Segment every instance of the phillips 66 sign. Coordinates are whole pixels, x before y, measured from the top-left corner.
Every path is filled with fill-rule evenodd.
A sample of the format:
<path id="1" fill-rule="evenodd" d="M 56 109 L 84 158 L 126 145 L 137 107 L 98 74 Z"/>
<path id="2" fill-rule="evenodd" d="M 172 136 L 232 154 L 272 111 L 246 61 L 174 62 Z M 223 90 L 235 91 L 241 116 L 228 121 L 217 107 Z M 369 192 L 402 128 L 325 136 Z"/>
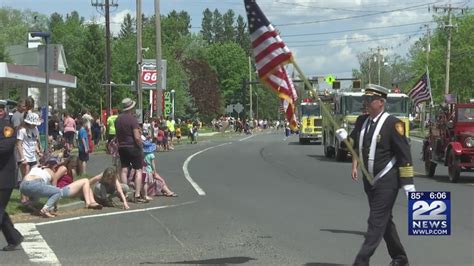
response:
<path id="1" fill-rule="evenodd" d="M 143 89 L 152 89 L 156 88 L 157 78 L 158 73 L 156 69 L 156 60 L 154 59 L 144 59 L 141 68 L 141 81 L 143 85 Z M 166 89 L 166 76 L 167 62 L 166 60 L 162 60 L 161 72 L 162 82 L 162 87 L 160 88 Z"/>

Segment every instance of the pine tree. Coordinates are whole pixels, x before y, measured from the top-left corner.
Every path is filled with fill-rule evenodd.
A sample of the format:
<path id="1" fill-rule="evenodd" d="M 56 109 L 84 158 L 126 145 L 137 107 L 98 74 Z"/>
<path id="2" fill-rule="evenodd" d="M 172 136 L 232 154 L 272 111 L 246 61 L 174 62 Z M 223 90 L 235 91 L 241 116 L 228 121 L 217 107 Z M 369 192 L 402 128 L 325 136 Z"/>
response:
<path id="1" fill-rule="evenodd" d="M 207 8 L 206 8 L 203 13 L 203 17 L 201 25 L 201 33 L 205 41 L 210 44 L 213 43 L 214 37 L 212 25 L 213 19 L 213 13 Z"/>
<path id="2" fill-rule="evenodd" d="M 235 39 L 235 30 L 234 26 L 235 18 L 235 13 L 230 8 L 223 16 L 223 41 L 228 42 L 234 41 Z"/>
<path id="3" fill-rule="evenodd" d="M 218 9 L 215 9 L 213 13 L 212 28 L 213 36 L 214 34 L 213 43 L 215 43 L 224 42 L 224 24 L 222 14 L 220 13 Z"/>

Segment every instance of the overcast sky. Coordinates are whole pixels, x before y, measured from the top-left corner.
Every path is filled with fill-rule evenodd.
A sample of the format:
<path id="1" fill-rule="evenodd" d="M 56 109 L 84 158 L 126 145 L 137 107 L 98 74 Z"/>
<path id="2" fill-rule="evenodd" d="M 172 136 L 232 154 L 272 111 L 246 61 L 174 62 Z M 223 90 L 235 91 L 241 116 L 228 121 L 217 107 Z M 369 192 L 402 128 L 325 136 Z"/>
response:
<path id="1" fill-rule="evenodd" d="M 448 1 L 425 0 L 427 1 L 391 0 L 283 0 L 256 0 L 273 25 L 280 31 L 282 38 L 295 55 L 296 60 L 308 76 L 322 76 L 332 74 L 339 78 L 351 77 L 352 69 L 360 67 L 356 54 L 380 47 L 387 49 L 382 52 L 386 55 L 395 53 L 405 56 L 409 48 L 427 30 L 422 26 L 427 23 L 433 28 L 437 25 L 433 23 L 433 9 L 429 12 L 428 7 L 434 5 L 441 6 L 446 5 Z M 75 10 L 88 20 L 95 18 L 99 21 L 104 21 L 104 17 L 92 6 L 90 0 L 2 0 L 2 5 L 18 9 L 30 9 L 47 15 L 56 12 L 64 15 Z M 202 13 L 205 8 L 213 10 L 217 8 L 223 13 L 229 9 L 233 9 L 235 13 L 243 15 L 246 19 L 243 0 L 161 0 L 161 13 L 166 14 L 174 9 L 179 11 L 184 10 L 190 14 L 192 21 L 192 31 L 196 32 L 200 30 Z M 113 0 L 119 7 L 111 11 L 112 32 L 117 32 L 125 15 L 130 12 L 134 17 L 136 0 Z M 142 0 L 142 9 L 147 16 L 154 15 L 154 0 Z M 453 5 L 460 7 L 472 6 L 471 0 L 452 1 Z"/>

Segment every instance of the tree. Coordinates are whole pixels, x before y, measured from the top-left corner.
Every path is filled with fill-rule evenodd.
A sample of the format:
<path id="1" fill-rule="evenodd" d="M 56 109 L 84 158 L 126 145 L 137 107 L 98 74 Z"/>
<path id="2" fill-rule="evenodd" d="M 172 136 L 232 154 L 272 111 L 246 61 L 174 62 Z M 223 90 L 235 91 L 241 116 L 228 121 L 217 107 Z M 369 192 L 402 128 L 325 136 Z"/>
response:
<path id="1" fill-rule="evenodd" d="M 235 41 L 236 37 L 236 31 L 234 27 L 235 19 L 235 14 L 233 10 L 229 9 L 223 16 L 223 35 L 222 40 L 225 42 Z"/>
<path id="2" fill-rule="evenodd" d="M 246 23 L 245 23 L 244 19 L 240 14 L 237 19 L 237 21 L 235 31 L 236 35 L 235 36 L 235 42 L 239 44 L 242 49 L 246 52 L 247 56 L 250 56 L 251 54 L 250 38 Z"/>
<path id="3" fill-rule="evenodd" d="M 197 111 L 195 114 L 200 114 L 205 121 L 209 121 L 221 113 L 222 109 L 221 98 L 217 76 L 214 70 L 211 69 L 207 62 L 197 59 L 191 58 L 185 60 L 184 63 L 186 70 L 190 77 L 190 92 L 194 100 Z M 188 110 L 188 112 L 192 112 L 192 110 Z"/>
<path id="4" fill-rule="evenodd" d="M 135 20 L 131 17 L 130 13 L 127 13 L 123 20 L 122 24 L 121 25 L 121 29 L 119 34 L 119 38 L 126 38 L 134 36 L 136 26 L 135 24 Z"/>
<path id="5" fill-rule="evenodd" d="M 225 40 L 224 37 L 224 23 L 222 15 L 219 11 L 218 9 L 215 9 L 213 13 L 212 27 L 213 37 L 213 43 L 223 42 Z"/>
<path id="6" fill-rule="evenodd" d="M 69 109 L 74 113 L 82 112 L 85 107 L 92 112 L 99 113 L 99 108 L 105 96 L 104 89 L 102 85 L 104 74 L 104 45 L 103 32 L 98 24 L 91 24 L 86 26 L 81 42 L 78 43 L 76 47 L 80 52 L 81 58 L 77 60 L 77 66 L 75 66 L 75 74 L 78 79 L 78 85 L 76 89 L 72 89 L 68 91 L 68 101 Z"/>
<path id="7" fill-rule="evenodd" d="M 203 13 L 203 18 L 201 24 L 201 33 L 205 41 L 210 44 L 213 43 L 214 39 L 213 32 L 213 23 L 212 25 L 213 19 L 213 15 L 211 11 L 207 8 L 206 8 Z"/>
<path id="8" fill-rule="evenodd" d="M 232 42 L 230 43 L 217 43 L 210 46 L 206 49 L 205 57 L 207 61 L 217 72 L 222 95 L 225 100 L 224 104 L 229 104 L 237 102 L 243 98 L 242 91 L 242 81 L 247 77 L 248 69 L 247 58 L 245 52 L 238 44 Z"/>

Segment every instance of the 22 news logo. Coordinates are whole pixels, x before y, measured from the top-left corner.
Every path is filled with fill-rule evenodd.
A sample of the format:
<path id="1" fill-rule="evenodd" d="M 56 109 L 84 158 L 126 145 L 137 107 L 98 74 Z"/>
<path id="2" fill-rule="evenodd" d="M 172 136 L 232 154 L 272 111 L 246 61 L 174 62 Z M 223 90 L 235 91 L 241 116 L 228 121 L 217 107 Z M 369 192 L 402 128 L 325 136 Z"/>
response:
<path id="1" fill-rule="evenodd" d="M 409 197 L 408 206 L 408 235 L 437 235 L 435 236 L 444 235 L 451 235 L 451 215 L 450 192 L 410 192 L 408 196 Z"/>

